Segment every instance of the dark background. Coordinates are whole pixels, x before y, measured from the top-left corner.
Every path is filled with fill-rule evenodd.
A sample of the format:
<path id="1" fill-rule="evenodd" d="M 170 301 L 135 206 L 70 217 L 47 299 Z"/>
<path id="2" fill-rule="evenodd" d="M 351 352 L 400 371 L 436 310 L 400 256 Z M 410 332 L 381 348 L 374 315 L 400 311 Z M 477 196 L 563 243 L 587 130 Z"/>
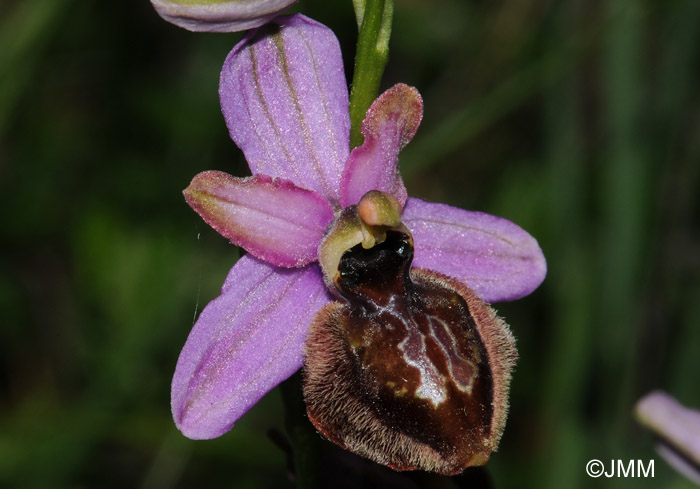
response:
<path id="1" fill-rule="evenodd" d="M 685 404 L 700 406 L 700 177 L 700 3 L 694 0 L 543 1 L 537 0 L 396 0 L 391 55 L 382 87 L 401 81 L 418 87 L 425 100 L 425 116 L 417 136 L 401 155 L 401 168 L 411 195 L 510 218 L 538 238 L 548 260 L 549 276 L 533 296 L 496 307 L 517 335 L 521 359 L 514 376 L 509 420 L 500 448 L 487 467 L 495 488 L 692 487 L 654 453 L 651 439 L 630 416 L 635 400 L 655 387 L 665 389 Z M 147 1 L 13 0 L 0 3 L 0 327 L 0 486 L 15 488 L 233 488 L 288 487 L 284 454 L 266 434 L 284 424 L 280 392 L 273 391 L 222 438 L 204 442 L 187 441 L 172 425 L 168 388 L 177 357 L 198 310 L 214 297 L 240 252 L 205 225 L 185 203 L 180 192 L 197 172 L 212 169 L 248 175 L 244 158 L 228 136 L 217 100 L 218 71 L 240 34 L 192 34 L 161 21 Z M 350 1 L 304 0 L 295 8 L 331 27 L 339 36 L 350 75 L 357 30 Z M 589 479 L 583 467 L 589 459 L 656 459 L 654 479 Z"/>

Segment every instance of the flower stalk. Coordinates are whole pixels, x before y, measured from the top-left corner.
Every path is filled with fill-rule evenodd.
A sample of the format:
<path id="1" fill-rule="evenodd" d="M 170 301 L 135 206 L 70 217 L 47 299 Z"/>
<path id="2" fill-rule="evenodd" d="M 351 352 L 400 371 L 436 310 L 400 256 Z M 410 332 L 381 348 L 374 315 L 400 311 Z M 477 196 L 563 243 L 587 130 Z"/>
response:
<path id="1" fill-rule="evenodd" d="M 285 427 L 292 446 L 295 482 L 298 489 L 318 489 L 321 485 L 319 478 L 320 469 L 319 464 L 319 452 L 323 448 L 319 446 L 321 441 L 316 431 L 308 421 L 306 414 L 306 409 L 301 390 L 302 379 L 300 373 L 298 372 L 279 385 L 285 408 Z"/>
<path id="2" fill-rule="evenodd" d="M 393 14 L 393 0 L 353 0 L 358 27 L 358 38 L 350 98 L 350 107 L 351 129 L 350 143 L 352 148 L 362 145 L 363 137 L 361 130 L 361 125 L 368 109 L 379 93 L 380 82 L 388 59 L 389 47 Z"/>

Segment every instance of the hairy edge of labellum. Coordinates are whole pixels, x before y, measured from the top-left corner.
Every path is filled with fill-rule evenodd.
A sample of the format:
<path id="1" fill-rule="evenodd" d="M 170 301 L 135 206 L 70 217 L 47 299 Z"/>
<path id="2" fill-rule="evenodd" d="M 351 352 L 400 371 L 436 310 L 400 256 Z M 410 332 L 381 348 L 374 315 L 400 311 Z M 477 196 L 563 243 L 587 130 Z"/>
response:
<path id="1" fill-rule="evenodd" d="M 313 323 L 307 343 L 307 359 L 305 371 L 305 395 L 309 419 L 327 439 L 346 449 L 377 462 L 399 470 L 426 470 L 448 475 L 458 474 L 467 467 L 482 465 L 488 461 L 491 452 L 496 450 L 505 426 L 508 407 L 507 400 L 512 368 L 517 360 L 514 338 L 503 321 L 469 289 L 458 282 L 429 270 L 415 269 L 410 272 L 415 282 L 448 288 L 458 294 L 467 304 L 486 352 L 489 371 L 481 374 L 491 377 L 492 387 L 490 404 L 482 406 L 474 406 L 475 410 L 484 409 L 490 411 L 489 426 L 466 427 L 466 431 L 483 434 L 464 441 L 461 447 L 435 446 L 405 434 L 398 424 L 400 415 L 382 417 L 377 405 L 367 401 L 374 386 L 361 386 L 361 372 L 349 354 L 349 346 L 343 329 L 351 306 L 340 302 L 331 303 L 320 311 Z M 435 440 L 446 437 L 440 435 L 433 436 Z"/>
<path id="2" fill-rule="evenodd" d="M 321 247 L 321 263 L 332 266 L 323 268 L 327 283 L 334 286 L 344 301 L 331 303 L 319 312 L 312 324 L 306 348 L 304 395 L 310 420 L 324 436 L 345 449 L 398 470 L 426 470 L 448 475 L 457 474 L 469 466 L 484 465 L 497 447 L 504 429 L 508 406 L 507 401 L 511 372 L 517 359 L 514 339 L 507 325 L 464 284 L 432 271 L 420 269 L 409 270 L 413 255 L 412 237 L 406 227 L 395 220 L 390 200 L 381 201 L 385 194 L 371 196 L 369 210 L 378 202 L 390 211 L 369 225 L 362 217 L 376 213 L 347 208 L 331 229 Z M 441 339 L 435 325 L 440 325 Z"/>

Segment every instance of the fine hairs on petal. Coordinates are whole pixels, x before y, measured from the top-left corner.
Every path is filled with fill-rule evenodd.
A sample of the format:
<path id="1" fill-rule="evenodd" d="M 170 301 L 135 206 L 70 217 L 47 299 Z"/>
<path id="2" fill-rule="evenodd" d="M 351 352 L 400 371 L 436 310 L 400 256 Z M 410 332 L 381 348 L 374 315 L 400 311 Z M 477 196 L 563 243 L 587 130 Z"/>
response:
<path id="1" fill-rule="evenodd" d="M 323 328 L 329 324 L 336 326 L 341 324 L 344 305 L 339 302 L 333 302 L 325 307 L 315 318 L 306 347 L 307 351 L 322 352 L 315 369 L 305 369 L 305 384 L 318 386 L 318 389 L 305 389 L 306 404 L 318 404 L 330 398 L 328 417 L 335 419 L 339 429 L 335 432 L 321 431 L 325 437 L 336 444 L 364 457 L 399 470 L 409 466 L 417 460 L 425 466 L 425 470 L 437 470 L 437 465 L 430 462 L 439 459 L 439 454 L 428 446 L 418 445 L 399 432 L 386 426 L 376 416 L 367 416 L 367 407 L 352 394 L 352 387 L 346 379 L 356 379 L 356 373 L 349 369 L 348 363 L 337 363 L 345 354 L 342 335 L 336 327 L 329 330 Z M 392 460 L 383 455 L 391 453 L 397 458 L 405 461 L 405 467 L 392 465 Z M 335 376 L 327 376 L 324 372 L 336 371 Z"/>
<path id="2" fill-rule="evenodd" d="M 255 256 L 277 266 L 290 267 L 304 266 L 316 260 L 318 243 L 333 218 L 333 209 L 325 199 L 314 192 L 298 187 L 287 180 L 260 175 L 244 178 L 235 177 L 219 171 L 206 171 L 195 176 L 188 188 L 183 192 L 188 203 L 210 226 L 233 243 L 243 247 Z"/>
<path id="3" fill-rule="evenodd" d="M 413 234 L 416 248 L 413 266 L 442 273 L 468 285 L 481 299 L 489 303 L 514 300 L 530 294 L 541 284 L 546 274 L 546 263 L 543 253 L 534 237 L 512 222 L 502 218 L 480 212 L 468 211 L 443 204 L 428 202 L 415 198 L 409 198 L 404 209 L 402 219 Z"/>
<path id="4" fill-rule="evenodd" d="M 300 269 L 280 269 L 247 255 L 238 260 L 229 276 L 238 278 L 226 283 L 221 295 L 206 306 L 197 320 L 179 357 L 172 383 L 171 399 L 173 418 L 184 435 L 193 439 L 211 439 L 222 435 L 265 394 L 300 368 L 303 361 L 303 350 L 310 323 L 315 315 L 330 299 L 317 266 L 313 265 Z"/>
<path id="5" fill-rule="evenodd" d="M 229 54 L 222 69 L 219 88 L 221 106 L 231 137 L 242 150 L 253 173 L 288 179 L 299 186 L 316 192 L 335 204 L 339 202 L 340 178 L 349 153 L 349 128 L 348 95 L 339 43 L 330 29 L 302 15 L 278 17 L 273 24 L 267 24 L 244 38 Z"/>

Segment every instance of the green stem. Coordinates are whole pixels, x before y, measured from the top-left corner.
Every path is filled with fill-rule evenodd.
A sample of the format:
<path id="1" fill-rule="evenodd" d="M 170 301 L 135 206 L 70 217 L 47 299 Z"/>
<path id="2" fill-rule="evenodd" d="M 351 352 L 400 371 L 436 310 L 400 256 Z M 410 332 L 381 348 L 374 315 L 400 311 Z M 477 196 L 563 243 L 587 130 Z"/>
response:
<path id="1" fill-rule="evenodd" d="M 393 0 L 353 0 L 359 30 L 352 86 L 350 94 L 351 140 L 351 147 L 359 146 L 363 140 L 360 129 L 367 110 L 378 94 L 381 78 L 388 59 L 389 43 L 393 13 Z"/>
<path id="2" fill-rule="evenodd" d="M 319 462 L 321 438 L 316 432 L 306 416 L 306 410 L 302 394 L 302 382 L 300 373 L 297 373 L 280 385 L 282 395 L 285 408 L 285 425 L 292 447 L 297 489 L 316 489 L 320 487 L 319 474 Z"/>

